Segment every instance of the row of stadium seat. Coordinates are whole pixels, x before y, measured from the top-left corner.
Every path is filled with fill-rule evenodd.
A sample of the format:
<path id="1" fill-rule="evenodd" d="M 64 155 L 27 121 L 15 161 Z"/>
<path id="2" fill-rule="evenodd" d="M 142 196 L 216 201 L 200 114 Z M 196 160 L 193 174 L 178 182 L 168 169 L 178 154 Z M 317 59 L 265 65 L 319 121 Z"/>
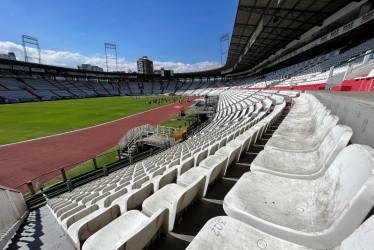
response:
<path id="1" fill-rule="evenodd" d="M 305 94 L 297 98 L 293 107 L 265 146 L 265 150 L 261 151 L 251 164 L 251 171 L 244 174 L 224 198 L 223 207 L 227 215 L 214 218 L 208 221 L 191 243 L 187 249 L 216 249 L 224 245 L 226 249 L 331 249 L 340 246 L 336 249 L 371 249 L 371 241 L 373 237 L 374 217 L 370 218 L 360 226 L 374 204 L 374 177 L 373 173 L 374 163 L 374 149 L 363 145 L 348 145 L 353 130 L 343 125 L 336 125 L 338 118 L 334 116 L 313 96 Z"/>
<path id="2" fill-rule="evenodd" d="M 176 216 L 182 210 L 197 197 L 203 197 L 209 184 L 219 176 L 224 175 L 226 168 L 233 162 L 237 160 L 239 156 L 249 144 L 249 140 L 237 137 L 261 119 L 271 107 L 272 101 L 266 97 L 272 94 L 254 95 L 253 101 L 257 102 L 255 107 L 250 103 L 243 101 L 255 92 L 248 92 L 229 93 L 220 103 L 220 110 L 217 114 L 212 126 L 205 128 L 200 135 L 190 139 L 173 147 L 161 154 L 133 165 L 110 176 L 91 183 L 59 197 L 48 202 L 50 208 L 77 248 L 88 238 L 84 246 L 98 246 L 94 239 L 100 238 L 102 242 L 104 237 L 95 235 L 110 233 L 118 222 L 116 218 L 120 216 L 119 220 L 133 220 L 134 216 L 139 216 L 153 225 L 152 221 L 165 220 L 168 229 L 172 230 Z M 136 208 L 143 203 L 143 211 L 142 216 L 137 212 L 127 210 Z M 284 107 L 284 100 L 280 97 L 274 97 L 280 104 L 280 108 Z M 190 178 L 197 174 L 201 176 L 190 183 Z M 112 221 L 111 223 L 95 234 L 97 230 Z M 232 96 L 236 103 L 230 100 L 227 96 Z M 160 208 L 168 206 L 167 212 Z M 176 180 L 178 184 L 167 184 Z M 236 123 L 235 129 L 230 127 Z M 223 122 L 222 117 L 228 118 Z M 258 128 L 264 128 L 263 124 Z M 140 223 L 142 220 L 134 220 Z M 115 244 L 111 240 L 109 244 Z"/>
<path id="3" fill-rule="evenodd" d="M 187 249 L 214 249 L 219 247 L 248 249 L 252 246 L 287 249 L 328 248 L 338 245 L 358 227 L 373 205 L 371 175 L 374 159 L 373 149 L 360 145 L 347 146 L 353 130 L 343 125 L 336 125 L 339 118 L 333 115 L 312 95 L 304 94 L 294 100 L 294 106 L 251 165 L 251 171 L 243 175 L 225 197 L 223 207 L 228 217 L 212 218 L 201 230 Z M 216 114 L 212 122 L 198 134 L 182 143 L 178 144 L 159 154 L 135 164 L 48 201 L 48 206 L 76 248 L 91 249 L 115 247 L 129 249 L 141 249 L 161 233 L 166 234 L 172 230 L 180 214 L 198 199 L 204 198 L 211 184 L 217 179 L 225 176 L 228 168 L 233 164 L 276 122 L 285 107 L 285 102 L 281 94 L 295 94 L 286 90 L 277 94 L 273 91 L 230 91 L 221 92 Z M 363 233 L 353 233 L 341 246 L 356 244 L 359 237 L 369 238 Z M 373 220 L 369 220 L 360 227 L 368 226 L 373 229 Z M 355 162 L 359 163 L 360 172 L 351 167 Z"/>

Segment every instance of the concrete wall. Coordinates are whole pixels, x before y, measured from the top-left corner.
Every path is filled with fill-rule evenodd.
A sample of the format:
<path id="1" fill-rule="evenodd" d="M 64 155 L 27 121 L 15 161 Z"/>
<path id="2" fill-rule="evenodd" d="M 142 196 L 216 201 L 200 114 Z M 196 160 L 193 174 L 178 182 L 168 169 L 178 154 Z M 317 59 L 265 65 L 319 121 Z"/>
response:
<path id="1" fill-rule="evenodd" d="M 4 187 L 5 186 L 0 186 L 0 233 L 1 237 L 0 242 L 0 249 L 2 249 L 5 245 L 11 238 L 18 229 L 28 214 L 28 210 L 25 202 L 21 192 L 17 190 L 12 189 Z"/>
<path id="2" fill-rule="evenodd" d="M 350 92 L 314 91 L 307 91 L 324 103 L 327 108 L 331 110 L 331 113 L 339 117 L 339 124 L 343 124 L 351 127 L 353 131 L 352 143 L 366 144 L 374 148 L 374 92 Z"/>

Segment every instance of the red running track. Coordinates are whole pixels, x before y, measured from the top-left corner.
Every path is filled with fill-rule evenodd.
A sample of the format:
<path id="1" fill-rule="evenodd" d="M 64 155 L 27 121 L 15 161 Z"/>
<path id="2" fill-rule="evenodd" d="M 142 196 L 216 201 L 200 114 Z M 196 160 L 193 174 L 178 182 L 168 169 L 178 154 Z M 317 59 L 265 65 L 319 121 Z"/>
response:
<path id="1" fill-rule="evenodd" d="M 0 147 L 0 185 L 13 188 L 49 171 L 84 160 L 91 158 L 117 145 L 120 138 L 131 128 L 146 124 L 155 125 L 180 111 L 172 107 L 179 105 L 187 107 L 194 103 L 175 103 L 152 110 L 98 126 L 68 133 L 9 145 Z M 53 174 L 47 177 L 52 178 L 61 174 L 58 170 Z"/>

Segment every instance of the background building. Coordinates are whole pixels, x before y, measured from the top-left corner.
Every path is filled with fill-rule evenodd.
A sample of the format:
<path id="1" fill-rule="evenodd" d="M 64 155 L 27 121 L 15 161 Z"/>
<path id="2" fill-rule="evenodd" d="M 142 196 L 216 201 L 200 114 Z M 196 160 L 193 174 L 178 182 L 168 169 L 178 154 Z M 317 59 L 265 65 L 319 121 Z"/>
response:
<path id="1" fill-rule="evenodd" d="M 141 74 L 153 74 L 153 61 L 149 60 L 146 56 L 143 56 L 143 57 L 137 60 L 137 65 L 138 73 Z"/>

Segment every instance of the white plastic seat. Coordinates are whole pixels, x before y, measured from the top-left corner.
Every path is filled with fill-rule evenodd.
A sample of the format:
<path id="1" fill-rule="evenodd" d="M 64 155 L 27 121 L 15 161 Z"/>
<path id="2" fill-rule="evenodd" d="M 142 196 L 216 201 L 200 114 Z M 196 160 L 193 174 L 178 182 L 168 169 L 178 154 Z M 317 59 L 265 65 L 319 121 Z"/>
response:
<path id="1" fill-rule="evenodd" d="M 72 203 L 68 205 L 61 208 L 57 210 L 55 214 L 56 218 L 58 218 L 64 213 L 69 210 L 74 208 L 75 207 L 79 205 L 76 203 Z"/>
<path id="2" fill-rule="evenodd" d="M 220 216 L 212 218 L 208 221 L 194 238 L 186 249 L 191 250 L 199 249 L 210 250 L 220 249 L 225 250 L 231 250 L 264 249 L 301 250 L 312 249 L 307 247 L 289 242 L 259 230 L 236 219 L 226 216 Z M 374 216 L 372 216 L 361 225 L 339 245 L 333 249 L 340 250 L 351 250 L 355 249 L 368 250 L 372 249 L 372 240 L 374 237 Z"/>
<path id="3" fill-rule="evenodd" d="M 209 169 L 218 167 L 222 170 L 221 171 L 219 174 L 220 177 L 223 177 L 224 175 L 225 168 L 227 164 L 228 157 L 227 156 L 217 155 L 212 155 L 208 157 L 201 162 L 200 161 L 199 167 Z"/>
<path id="4" fill-rule="evenodd" d="M 134 209 L 141 205 L 142 202 L 153 193 L 153 183 L 149 183 L 144 186 L 138 189 L 136 189 L 132 190 L 116 199 L 111 203 L 111 206 L 117 205 L 120 207 L 121 213 L 123 213 L 131 209 Z"/>
<path id="5" fill-rule="evenodd" d="M 182 164 L 176 166 L 176 167 L 178 170 L 178 176 L 179 176 L 185 172 L 189 169 L 194 166 L 194 157 L 190 157 L 186 159 L 181 163 Z"/>
<path id="6" fill-rule="evenodd" d="M 240 149 L 242 144 L 234 146 L 236 147 L 225 146 L 221 148 L 217 151 L 216 150 L 215 155 L 219 155 L 227 157 L 228 159 L 225 166 L 223 171 L 225 176 L 228 166 L 230 166 L 238 157 L 238 153 L 239 155 Z"/>
<path id="7" fill-rule="evenodd" d="M 350 145 L 341 151 L 322 177 L 312 180 L 291 179 L 260 172 L 251 172 L 244 174 L 226 196 L 223 205 L 226 214 L 240 220 L 269 234 L 305 246 L 315 248 L 331 248 L 338 244 L 360 225 L 374 204 L 374 150 L 368 146 L 358 145 Z"/>
<path id="8" fill-rule="evenodd" d="M 201 176 L 192 183 L 187 187 L 183 187 L 179 185 L 175 184 L 169 184 L 165 186 L 146 199 L 143 203 L 142 206 L 144 213 L 150 216 L 157 212 L 160 208 L 164 207 L 168 208 L 169 212 L 169 231 L 172 231 L 175 223 L 176 215 L 185 208 L 193 201 L 195 197 L 202 198 L 203 196 L 203 185 L 205 180 L 205 176 Z"/>
<path id="9" fill-rule="evenodd" d="M 120 197 L 128 192 L 127 188 L 123 188 L 121 189 L 106 197 L 106 198 L 101 200 L 96 203 L 101 208 L 105 207 L 109 207 L 114 200 Z"/>
<path id="10" fill-rule="evenodd" d="M 208 185 L 214 181 L 220 174 L 222 172 L 223 164 L 217 164 L 214 166 L 209 167 L 211 168 L 195 167 L 190 169 L 178 178 L 177 183 L 182 186 L 186 187 L 188 186 L 201 176 L 205 176 L 206 177 L 204 183 L 204 189 L 203 196 L 205 196 L 208 188 Z"/>
<path id="11" fill-rule="evenodd" d="M 81 205 L 77 206 L 67 211 L 61 215 L 58 219 L 59 223 L 62 224 L 62 221 L 66 218 L 86 208 L 86 206 L 84 205 Z"/>
<path id="12" fill-rule="evenodd" d="M 194 166 L 196 167 L 201 161 L 207 157 L 208 153 L 208 148 L 205 148 L 194 155 L 195 160 L 194 161 Z"/>
<path id="13" fill-rule="evenodd" d="M 88 207 L 79 211 L 78 211 L 72 215 L 65 218 L 61 223 L 63 230 L 66 232 L 71 225 L 72 225 L 83 218 L 96 211 L 100 208 L 99 207 L 98 205 L 95 205 Z"/>
<path id="14" fill-rule="evenodd" d="M 335 126 L 338 121 L 338 117 L 332 115 L 325 118 L 325 121 L 329 120 L 330 122 L 326 126 L 322 128 L 317 130 L 312 137 L 306 138 L 296 138 L 289 137 L 291 138 L 283 137 L 273 137 L 269 139 L 264 148 L 266 150 L 278 150 L 298 152 L 304 152 L 311 151 L 317 148 L 321 142 L 328 132 Z"/>
<path id="15" fill-rule="evenodd" d="M 164 208 L 161 208 L 150 217 L 137 210 L 133 210 L 126 212 L 98 231 L 91 236 L 87 240 L 83 245 L 83 250 L 110 249 L 122 249 L 131 250 L 142 249 L 149 243 L 159 230 L 161 230 L 163 234 L 167 234 L 168 230 L 168 210 Z"/>
<path id="16" fill-rule="evenodd" d="M 177 176 L 178 170 L 176 167 L 171 167 L 171 168 L 165 171 L 164 172 L 162 175 L 159 175 L 151 179 L 147 182 L 143 183 L 142 186 L 146 185 L 149 183 L 153 183 L 154 188 L 154 192 L 158 191 L 161 188 L 170 183 L 175 182 Z"/>
<path id="17" fill-rule="evenodd" d="M 251 164 L 251 171 L 254 172 L 259 171 L 271 174 L 290 178 L 305 179 L 314 179 L 322 176 L 335 158 L 348 143 L 353 133 L 351 128 L 343 125 L 337 125 L 328 133 L 316 150 L 305 152 L 290 152 L 275 150 L 262 150 L 257 156 Z"/>
<path id="18" fill-rule="evenodd" d="M 93 234 L 115 219 L 121 214 L 119 206 L 115 205 L 108 208 L 96 210 L 95 212 L 91 213 L 78 221 L 72 225 L 68 229 L 68 237 L 71 241 L 76 249 L 80 249 L 84 241 Z"/>

